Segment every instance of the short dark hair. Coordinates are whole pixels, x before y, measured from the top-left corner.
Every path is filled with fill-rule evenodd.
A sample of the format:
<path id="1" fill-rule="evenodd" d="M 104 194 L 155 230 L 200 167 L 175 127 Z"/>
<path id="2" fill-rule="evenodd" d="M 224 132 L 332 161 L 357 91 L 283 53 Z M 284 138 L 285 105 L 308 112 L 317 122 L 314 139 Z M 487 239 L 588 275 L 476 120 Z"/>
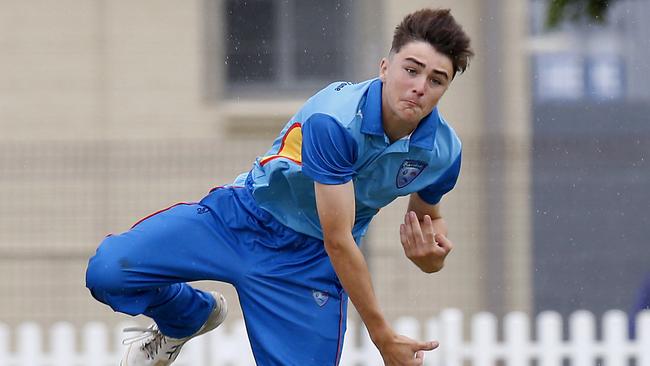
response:
<path id="1" fill-rule="evenodd" d="M 470 39 L 459 24 L 458 24 L 450 13 L 450 9 L 427 9 L 419 10 L 406 16 L 396 28 L 394 34 L 390 53 L 397 53 L 406 44 L 412 41 L 423 41 L 428 43 L 432 46 L 439 52 L 449 57 L 452 60 L 454 76 L 457 72 L 462 73 L 468 68 L 470 58 L 475 54 L 470 47 Z"/>

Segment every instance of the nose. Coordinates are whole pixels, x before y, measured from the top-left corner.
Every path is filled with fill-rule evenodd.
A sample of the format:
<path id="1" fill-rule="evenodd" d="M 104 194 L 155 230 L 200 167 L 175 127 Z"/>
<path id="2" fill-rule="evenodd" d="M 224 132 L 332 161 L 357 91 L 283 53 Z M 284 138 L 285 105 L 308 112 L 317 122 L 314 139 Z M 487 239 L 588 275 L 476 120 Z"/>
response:
<path id="1" fill-rule="evenodd" d="M 419 97 L 423 96 L 426 86 L 427 78 L 425 77 L 418 77 L 413 80 L 412 91 L 414 93 Z"/>

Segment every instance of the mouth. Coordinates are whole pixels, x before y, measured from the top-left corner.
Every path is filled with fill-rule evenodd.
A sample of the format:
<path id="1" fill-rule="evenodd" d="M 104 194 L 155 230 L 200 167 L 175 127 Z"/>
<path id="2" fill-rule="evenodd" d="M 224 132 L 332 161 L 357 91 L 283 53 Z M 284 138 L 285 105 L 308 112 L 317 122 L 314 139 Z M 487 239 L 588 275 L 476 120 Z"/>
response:
<path id="1" fill-rule="evenodd" d="M 403 100 L 403 102 L 408 106 L 412 108 L 418 108 L 420 107 L 418 103 L 412 100 L 407 100 Z"/>

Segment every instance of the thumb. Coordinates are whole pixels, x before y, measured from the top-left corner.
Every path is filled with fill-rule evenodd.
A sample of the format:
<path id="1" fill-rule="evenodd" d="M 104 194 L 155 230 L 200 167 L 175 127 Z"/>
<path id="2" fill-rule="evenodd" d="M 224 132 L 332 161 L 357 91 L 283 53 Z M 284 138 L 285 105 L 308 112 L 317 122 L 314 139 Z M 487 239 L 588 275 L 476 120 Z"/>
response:
<path id="1" fill-rule="evenodd" d="M 422 351 L 417 351 L 415 357 L 418 360 L 424 360 L 424 352 Z"/>
<path id="2" fill-rule="evenodd" d="M 438 233 L 436 233 L 434 238 L 437 244 L 445 249 L 449 251 L 453 248 L 453 244 L 450 241 L 445 235 Z"/>
<path id="3" fill-rule="evenodd" d="M 433 350 L 439 346 L 439 343 L 436 341 L 430 341 L 428 342 L 422 342 L 418 343 L 418 347 L 417 350 L 420 350 L 429 351 Z"/>

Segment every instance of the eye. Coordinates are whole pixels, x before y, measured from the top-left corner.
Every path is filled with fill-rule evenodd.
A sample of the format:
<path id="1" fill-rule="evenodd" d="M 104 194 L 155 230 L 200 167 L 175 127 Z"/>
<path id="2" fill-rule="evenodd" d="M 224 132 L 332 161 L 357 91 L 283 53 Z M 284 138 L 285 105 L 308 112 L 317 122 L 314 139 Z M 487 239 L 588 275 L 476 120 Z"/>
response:
<path id="1" fill-rule="evenodd" d="M 439 79 L 435 78 L 431 78 L 430 81 L 432 85 L 442 85 L 442 83 Z"/>
<path id="2" fill-rule="evenodd" d="M 409 67 L 405 68 L 406 72 L 411 75 L 415 75 L 417 73 L 415 69 L 411 68 L 407 68 Z"/>

